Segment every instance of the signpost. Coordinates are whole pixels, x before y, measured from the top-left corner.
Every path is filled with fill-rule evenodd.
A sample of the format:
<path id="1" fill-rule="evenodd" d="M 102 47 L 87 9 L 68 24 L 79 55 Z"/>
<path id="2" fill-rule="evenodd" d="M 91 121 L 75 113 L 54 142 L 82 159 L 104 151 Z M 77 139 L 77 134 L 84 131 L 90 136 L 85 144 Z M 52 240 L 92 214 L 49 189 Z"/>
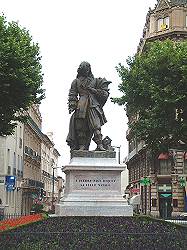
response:
<path id="1" fill-rule="evenodd" d="M 151 181 L 148 177 L 144 177 L 144 178 L 140 180 L 140 184 L 144 186 L 145 198 L 145 215 L 147 212 L 147 186 L 150 185 L 151 185 Z"/>

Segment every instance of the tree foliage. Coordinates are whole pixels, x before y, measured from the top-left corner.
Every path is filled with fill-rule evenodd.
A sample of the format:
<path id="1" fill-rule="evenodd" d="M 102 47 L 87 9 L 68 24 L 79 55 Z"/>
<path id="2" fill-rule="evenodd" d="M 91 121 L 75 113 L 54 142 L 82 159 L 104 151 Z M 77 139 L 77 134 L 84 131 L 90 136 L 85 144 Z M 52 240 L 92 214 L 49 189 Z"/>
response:
<path id="1" fill-rule="evenodd" d="M 127 67 L 120 64 L 117 68 L 118 73 L 121 78 L 122 82 L 119 86 L 119 90 L 124 94 L 119 98 L 113 98 L 113 102 L 126 106 L 128 117 L 136 117 L 133 122 L 129 123 L 132 133 L 137 139 L 144 140 L 148 147 L 154 151 L 166 151 L 170 148 L 178 147 L 179 143 L 186 144 L 187 142 L 187 42 L 174 42 L 170 40 L 164 41 L 157 41 L 147 44 L 145 51 L 132 57 L 127 59 Z"/>
<path id="2" fill-rule="evenodd" d="M 43 77 L 41 64 L 40 62 L 41 58 L 40 56 L 39 47 L 37 43 L 32 42 L 32 38 L 29 33 L 25 28 L 21 28 L 16 22 L 7 22 L 5 17 L 3 14 L 0 18 L 0 135 L 7 135 L 12 134 L 14 129 L 16 125 L 16 121 L 23 121 L 25 111 L 33 104 L 39 103 L 44 97 L 44 91 L 42 88 Z"/>

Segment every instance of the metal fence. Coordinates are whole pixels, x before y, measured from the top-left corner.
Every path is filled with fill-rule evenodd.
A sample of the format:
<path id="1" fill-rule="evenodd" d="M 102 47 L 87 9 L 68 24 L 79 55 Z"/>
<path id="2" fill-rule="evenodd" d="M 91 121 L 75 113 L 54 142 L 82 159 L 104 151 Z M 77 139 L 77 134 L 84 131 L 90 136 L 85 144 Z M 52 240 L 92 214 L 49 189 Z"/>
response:
<path id="1" fill-rule="evenodd" d="M 162 218 L 158 215 L 150 215 L 151 218 L 163 220 L 169 222 L 170 222 L 178 224 L 187 225 L 187 218 L 181 218 L 183 217 L 179 218 L 179 216 L 175 215 L 177 216 L 173 216 L 168 218 Z"/>
<path id="2" fill-rule="evenodd" d="M 165 219 L 165 221 L 174 223 L 179 224 L 187 225 L 187 220 L 181 220 L 174 218 L 176 219 Z"/>
<path id="3" fill-rule="evenodd" d="M 15 214 L 8 213 L 4 213 L 4 214 L 0 216 L 0 221 L 7 220 L 8 219 L 19 218 L 19 217 L 27 215 L 28 214 L 13 213 Z"/>

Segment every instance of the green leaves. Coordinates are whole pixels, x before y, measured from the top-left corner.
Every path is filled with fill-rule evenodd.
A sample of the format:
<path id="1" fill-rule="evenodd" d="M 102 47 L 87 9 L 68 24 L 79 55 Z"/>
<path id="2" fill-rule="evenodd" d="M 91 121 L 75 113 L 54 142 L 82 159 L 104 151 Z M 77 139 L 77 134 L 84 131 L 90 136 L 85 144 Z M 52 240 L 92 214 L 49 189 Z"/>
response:
<path id="1" fill-rule="evenodd" d="M 153 151 L 162 150 L 166 150 L 170 147 L 179 145 L 178 141 L 187 142 L 186 130 L 187 126 L 187 46 L 187 42 L 174 42 L 170 40 L 159 41 L 148 43 L 143 53 L 127 59 L 127 68 L 120 64 L 117 68 L 117 70 L 121 78 L 122 82 L 119 86 L 119 90 L 124 94 L 121 98 L 113 98 L 113 102 L 127 106 L 127 114 L 130 120 L 129 125 L 133 135 L 139 139 L 144 140 L 148 146 L 152 148 Z M 132 117 L 137 117 L 138 114 L 138 118 L 132 119 Z M 178 114 L 179 110 L 183 111 Z"/>
<path id="2" fill-rule="evenodd" d="M 41 57 L 40 58 L 39 48 L 38 44 L 34 44 L 32 41 L 32 37 L 30 36 L 28 31 L 24 28 L 19 27 L 18 23 L 14 22 L 7 23 L 5 16 L 0 16 L 0 135 L 7 135 L 12 133 L 14 128 L 16 124 L 14 121 L 22 120 L 24 111 L 25 111 L 34 103 L 39 103 L 44 97 L 44 90 L 42 89 L 43 77 L 42 70 L 41 72 L 42 67 L 40 63 Z M 19 118 L 17 117 L 19 112 Z"/>

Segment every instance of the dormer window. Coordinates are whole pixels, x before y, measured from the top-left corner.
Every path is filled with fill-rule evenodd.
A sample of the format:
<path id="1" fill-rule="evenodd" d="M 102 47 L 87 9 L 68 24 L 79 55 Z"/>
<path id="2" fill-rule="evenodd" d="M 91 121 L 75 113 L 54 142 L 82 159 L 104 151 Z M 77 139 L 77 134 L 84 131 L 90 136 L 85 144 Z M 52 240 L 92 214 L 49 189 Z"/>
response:
<path id="1" fill-rule="evenodd" d="M 163 31 L 167 29 L 169 29 L 169 17 L 164 17 L 166 18 L 162 18 L 158 19 L 157 23 L 158 21 L 158 31 Z"/>

